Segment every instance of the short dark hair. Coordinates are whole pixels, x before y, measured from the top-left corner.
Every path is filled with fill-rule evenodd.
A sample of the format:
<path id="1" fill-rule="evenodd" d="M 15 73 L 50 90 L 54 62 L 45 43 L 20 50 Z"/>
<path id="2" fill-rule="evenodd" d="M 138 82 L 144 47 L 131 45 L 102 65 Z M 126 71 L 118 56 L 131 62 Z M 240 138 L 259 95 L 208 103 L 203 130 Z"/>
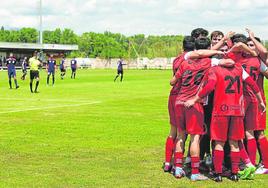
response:
<path id="1" fill-rule="evenodd" d="M 258 37 L 253 37 L 259 42 L 261 42 L 260 38 Z M 248 37 L 247 40 L 247 42 L 252 41 L 250 37 Z"/>
<path id="2" fill-rule="evenodd" d="M 214 37 L 220 36 L 224 36 L 223 32 L 219 31 L 213 31 L 210 36 L 210 40 L 211 39 Z"/>
<path id="3" fill-rule="evenodd" d="M 208 49 L 209 48 L 211 44 L 210 39 L 206 37 L 207 38 L 200 38 L 195 40 L 195 46 L 196 50 L 203 49 Z"/>
<path id="4" fill-rule="evenodd" d="M 247 37 L 245 35 L 241 34 L 236 34 L 232 36 L 231 39 L 232 43 L 234 43 L 241 42 L 246 44 L 247 42 Z"/>
<path id="5" fill-rule="evenodd" d="M 192 29 L 191 36 L 196 39 L 199 37 L 200 37 L 200 35 L 203 37 L 207 37 L 208 35 L 208 31 L 202 28 L 197 28 L 193 30 Z"/>
<path id="6" fill-rule="evenodd" d="M 193 51 L 195 48 L 195 39 L 193 37 L 189 36 L 185 36 L 183 40 L 183 50 L 186 51 Z"/>

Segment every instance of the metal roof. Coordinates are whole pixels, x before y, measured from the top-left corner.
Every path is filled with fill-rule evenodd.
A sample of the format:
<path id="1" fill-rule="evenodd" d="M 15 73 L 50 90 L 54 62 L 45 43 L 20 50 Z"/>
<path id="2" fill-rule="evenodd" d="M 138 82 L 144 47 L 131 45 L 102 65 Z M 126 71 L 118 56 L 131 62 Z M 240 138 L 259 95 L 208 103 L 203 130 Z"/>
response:
<path id="1" fill-rule="evenodd" d="M 37 49 L 48 50 L 58 50 L 69 51 L 78 50 L 78 45 L 74 45 L 56 44 L 47 44 L 29 43 L 24 43 L 6 42 L 0 42 L 0 49 L 24 49 L 33 50 Z"/>

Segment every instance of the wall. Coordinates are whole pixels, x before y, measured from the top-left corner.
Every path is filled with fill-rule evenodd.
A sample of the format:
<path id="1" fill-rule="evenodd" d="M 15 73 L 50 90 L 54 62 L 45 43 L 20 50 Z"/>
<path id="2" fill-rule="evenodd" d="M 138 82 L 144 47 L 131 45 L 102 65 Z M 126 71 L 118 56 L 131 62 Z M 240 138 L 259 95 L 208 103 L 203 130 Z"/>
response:
<path id="1" fill-rule="evenodd" d="M 124 65 L 125 70 L 126 69 L 171 69 L 174 58 L 158 58 L 152 59 L 145 58 L 141 58 L 137 59 L 123 60 L 123 62 L 128 65 Z M 116 69 L 117 67 L 117 63 L 119 59 L 111 59 L 109 60 L 97 58 L 76 58 L 78 66 L 79 67 L 83 68 L 102 69 L 108 68 L 109 69 Z M 70 60 L 72 59 L 66 59 L 66 65 L 69 66 L 70 64 Z"/>

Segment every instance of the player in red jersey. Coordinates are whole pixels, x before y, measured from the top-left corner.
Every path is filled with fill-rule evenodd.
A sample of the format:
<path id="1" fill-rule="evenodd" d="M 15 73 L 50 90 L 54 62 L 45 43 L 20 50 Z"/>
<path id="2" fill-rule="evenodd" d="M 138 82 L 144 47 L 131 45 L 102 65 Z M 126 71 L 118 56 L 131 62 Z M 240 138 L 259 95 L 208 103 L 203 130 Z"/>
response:
<path id="1" fill-rule="evenodd" d="M 164 171 L 166 172 L 170 172 L 172 168 L 171 161 L 174 149 L 174 146 L 177 133 L 176 123 L 175 114 L 175 103 L 180 87 L 180 82 L 177 82 L 177 84 L 173 86 L 170 92 L 168 103 L 168 107 L 170 120 L 170 132 L 166 140 L 165 149 L 165 156 Z M 185 36 L 183 42 L 183 48 L 184 52 L 176 58 L 173 62 L 173 74 L 174 76 L 184 58 L 186 52 L 193 51 L 195 47 L 194 40 L 195 39 L 190 36 Z"/>
<path id="2" fill-rule="evenodd" d="M 182 170 L 183 158 L 184 147 L 185 141 L 185 135 L 190 133 L 191 137 L 191 144 L 190 148 L 191 160 L 192 173 L 191 178 L 192 181 L 202 180 L 206 180 L 207 178 L 199 173 L 199 147 L 200 135 L 203 135 L 205 132 L 203 122 L 203 106 L 200 104 L 196 104 L 192 109 L 186 109 L 183 105 L 184 102 L 194 96 L 197 92 L 201 81 L 203 77 L 206 70 L 215 62 L 219 63 L 219 60 L 214 59 L 213 61 L 209 58 L 204 58 L 200 59 L 188 59 L 182 62 L 178 70 L 174 76 L 171 81 L 171 85 L 173 85 L 179 80 L 181 80 L 181 87 L 178 95 L 176 101 L 176 122 L 178 130 L 178 140 L 176 146 L 176 150 L 174 158 L 175 160 L 175 177 L 179 178 L 185 175 L 184 171 Z M 195 42 L 196 49 L 208 49 L 210 45 L 210 41 L 206 38 L 199 38 Z M 233 64 L 234 63 L 231 59 L 226 59 L 221 61 Z M 222 54 L 222 52 L 217 51 L 213 50 L 211 55 Z M 191 52 L 194 53 L 199 53 L 197 52 Z"/>
<path id="3" fill-rule="evenodd" d="M 256 149 L 257 151 L 256 141 L 254 137 L 254 133 L 257 128 L 258 124 L 258 118 L 257 114 L 258 110 L 255 97 L 251 89 L 247 87 L 244 88 L 245 102 L 245 110 L 246 110 L 244 122 L 245 123 L 246 135 L 248 142 L 247 153 L 246 151 L 243 142 L 239 142 L 239 146 L 241 155 L 241 158 L 246 165 L 246 169 L 240 172 L 239 173 L 242 179 L 247 179 L 248 177 L 252 177 L 255 171 Z M 240 34 L 236 34 L 232 39 L 235 45 L 232 50 L 237 52 L 231 55 L 234 60 L 244 66 L 252 78 L 256 81 L 260 74 L 260 72 L 265 72 L 265 70 L 261 69 L 261 64 L 258 58 L 252 56 L 257 56 L 256 50 L 253 50 L 244 44 L 247 40 L 246 36 Z M 247 53 L 241 53 L 241 50 L 245 51 Z"/>
<path id="4" fill-rule="evenodd" d="M 175 106 L 176 97 L 177 97 L 180 87 L 180 81 L 178 81 L 172 88 L 170 93 L 168 105 L 170 120 L 171 130 L 170 128 L 170 133 L 166 141 L 165 158 L 164 169 L 165 173 L 170 171 L 172 167 L 171 162 L 172 157 L 174 148 L 177 129 L 176 125 Z M 218 52 L 216 51 L 201 50 L 194 52 L 195 53 L 189 51 L 194 51 L 195 44 L 194 43 L 194 39 L 190 36 L 186 36 L 184 39 L 183 43 L 184 53 L 176 58 L 174 61 L 173 66 L 173 73 L 175 74 L 181 63 L 181 62 L 185 60 L 185 58 L 193 59 L 205 57 L 208 57 L 216 53 L 214 52 Z M 188 51 L 189 53 L 185 53 Z"/>
<path id="5" fill-rule="evenodd" d="M 268 142 L 266 137 L 264 133 L 264 131 L 266 128 L 266 113 L 262 113 L 258 110 L 258 122 L 257 127 L 254 132 L 257 138 L 257 142 L 259 146 L 259 152 L 262 159 L 263 166 L 261 166 L 256 170 L 255 174 L 268 174 L 268 149 L 267 151 L 268 146 Z M 248 32 L 249 36 L 247 43 L 248 47 L 257 52 L 259 58 L 262 62 L 266 62 L 267 60 L 267 52 L 266 48 L 262 45 L 259 38 L 255 37 L 253 32 L 248 29 L 245 30 Z M 262 70 L 262 74 L 259 74 L 258 78 L 257 79 L 257 83 L 260 89 L 262 96 L 262 98 L 265 102 L 265 95 L 263 87 L 263 75 L 268 75 L 267 67 L 265 66 Z M 262 66 L 264 66 L 263 63 Z"/>
<path id="6" fill-rule="evenodd" d="M 213 91 L 207 98 L 207 102 L 204 106 L 204 113 L 205 117 L 204 117 L 206 128 L 206 134 L 202 136 L 200 143 L 200 160 L 203 160 L 203 164 L 207 167 L 205 168 L 211 168 L 212 166 L 212 158 L 210 152 L 210 127 L 211 117 L 213 106 Z M 225 35 L 220 31 L 213 31 L 210 36 L 211 42 L 211 49 L 214 50 L 218 50 L 220 47 L 222 52 L 223 48 L 227 48 L 228 49 L 227 43 L 230 39 L 230 37 L 234 35 L 234 32 L 230 31 Z M 224 51 L 225 53 L 228 51 Z"/>
<path id="7" fill-rule="evenodd" d="M 243 80 L 252 87 L 254 91 L 263 110 L 265 110 L 265 105 L 262 100 L 261 95 L 258 88 L 256 84 L 252 79 L 242 68 L 239 64 L 235 64 L 233 67 L 225 68 L 219 66 L 211 68 L 208 73 L 208 82 L 206 86 L 195 96 L 191 99 L 185 102 L 185 106 L 191 109 L 197 104 L 196 102 L 207 95 L 214 90 L 214 103 L 212 119 L 211 124 L 211 137 L 216 143 L 213 158 L 214 165 L 216 174 L 215 181 L 219 182 L 222 181 L 221 172 L 222 174 L 222 164 L 224 156 L 224 152 L 223 149 L 225 141 L 228 140 L 231 148 L 232 174 L 230 178 L 231 180 L 238 181 L 238 166 L 240 159 L 240 154 L 238 145 L 238 141 L 244 138 L 244 133 L 243 118 L 244 112 L 243 103 L 244 105 L 243 96 L 243 87 L 242 80 Z"/>
<path id="8" fill-rule="evenodd" d="M 256 156 L 257 146 L 256 141 L 254 136 L 254 132 L 257 128 L 258 122 L 258 107 L 257 100 L 251 88 L 249 88 L 246 84 L 243 90 L 243 91 L 245 99 L 245 112 L 244 123 L 247 142 L 247 147 L 248 155 L 252 164 L 255 165 L 256 161 Z M 241 65 L 242 65 L 246 72 L 250 75 L 252 79 L 256 82 L 258 77 L 259 77 L 260 71 L 260 67 L 261 63 L 258 57 L 250 55 L 246 53 L 240 53 L 235 53 L 235 62 Z M 235 35 L 232 39 L 234 44 L 239 41 L 240 42 L 246 43 L 248 41 L 247 40 L 246 36 L 239 34 L 241 35 Z M 255 52 L 254 50 L 255 54 L 258 54 Z"/>

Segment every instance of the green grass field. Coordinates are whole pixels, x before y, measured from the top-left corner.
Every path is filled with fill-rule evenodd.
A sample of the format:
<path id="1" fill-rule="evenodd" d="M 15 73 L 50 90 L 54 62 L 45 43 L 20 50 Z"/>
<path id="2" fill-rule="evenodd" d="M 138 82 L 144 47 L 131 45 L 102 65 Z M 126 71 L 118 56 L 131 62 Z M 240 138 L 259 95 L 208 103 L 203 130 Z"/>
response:
<path id="1" fill-rule="evenodd" d="M 164 146 L 166 137 L 169 131 L 169 122 L 167 108 L 167 101 L 170 89 L 169 82 L 171 75 L 171 70 L 125 70 L 125 78 L 123 83 L 113 81 L 116 70 L 78 70 L 77 79 L 71 80 L 69 70 L 65 80 L 60 80 L 58 74 L 55 86 L 45 86 L 46 78 L 45 71 L 41 72 L 41 81 L 38 94 L 32 94 L 29 90 L 29 80 L 19 81 L 20 89 L 8 90 L 7 72 L 0 72 L 0 96 L 1 100 L 0 115 L 0 187 L 169 187 L 255 187 L 264 187 L 268 185 L 268 175 L 257 176 L 254 181 L 241 181 L 234 183 L 226 179 L 220 184 L 215 183 L 210 180 L 205 182 L 191 182 L 186 178 L 177 181 L 172 175 L 163 172 L 161 168 L 164 157 Z M 18 78 L 22 73 L 18 71 Z"/>

